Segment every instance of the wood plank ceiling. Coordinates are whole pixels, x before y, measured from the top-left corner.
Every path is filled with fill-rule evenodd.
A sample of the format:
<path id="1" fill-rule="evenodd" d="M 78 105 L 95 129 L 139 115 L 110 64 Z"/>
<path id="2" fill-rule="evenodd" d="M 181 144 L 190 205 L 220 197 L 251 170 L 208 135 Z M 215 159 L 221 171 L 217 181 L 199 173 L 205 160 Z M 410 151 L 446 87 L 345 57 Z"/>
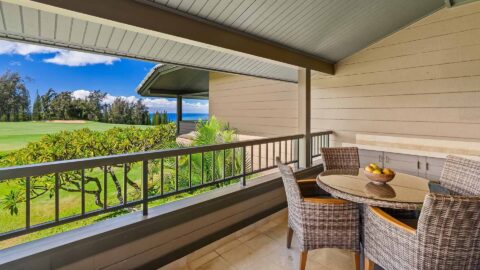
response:
<path id="1" fill-rule="evenodd" d="M 289 48 L 335 62 L 365 47 L 369 44 L 438 9 L 444 5 L 443 0 L 397 0 L 393 1 L 377 0 L 307 0 L 303 1 L 289 0 L 140 0 L 155 4 L 156 8 L 164 8 L 200 18 Z M 85 51 L 173 64 L 295 82 L 297 81 L 297 71 L 295 67 L 264 60 L 260 58 L 247 57 L 209 48 L 197 46 L 167 39 L 150 31 L 139 31 L 126 25 L 105 23 L 101 20 L 92 20 L 85 16 L 70 16 L 54 9 L 43 9 L 27 0 L 0 0 L 0 37 L 7 39 L 24 41 Z"/>
<path id="2" fill-rule="evenodd" d="M 444 0 L 393 0 L 389 1 L 379 0 L 277 0 L 143 0 L 154 2 L 162 6 L 211 21 L 227 27 L 301 51 L 327 60 L 331 62 L 337 62 L 342 59 L 420 18 L 429 14 L 444 6 Z"/>

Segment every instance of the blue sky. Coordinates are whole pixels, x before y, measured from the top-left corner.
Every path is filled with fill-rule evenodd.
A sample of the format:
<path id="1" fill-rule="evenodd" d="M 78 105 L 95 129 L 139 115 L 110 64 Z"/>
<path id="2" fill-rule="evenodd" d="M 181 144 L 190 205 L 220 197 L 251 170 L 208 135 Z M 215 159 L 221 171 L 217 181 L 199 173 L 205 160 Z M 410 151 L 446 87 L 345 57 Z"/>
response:
<path id="1" fill-rule="evenodd" d="M 27 76 L 32 79 L 26 83 L 33 101 L 37 90 L 41 95 L 51 88 L 57 91 L 73 91 L 75 96 L 80 98 L 85 95 L 91 90 L 101 90 L 109 94 L 107 103 L 119 95 L 130 100 L 134 100 L 141 97 L 136 94 L 135 89 L 155 63 L 143 61 L 92 54 L 14 42 L 0 40 L 0 72 L 3 73 L 8 70 L 18 72 L 23 76 Z M 145 102 L 152 112 L 156 110 L 162 111 L 175 112 L 175 103 L 174 99 L 154 98 L 145 98 Z M 200 100 L 184 100 L 184 113 L 208 113 L 208 101 Z"/>

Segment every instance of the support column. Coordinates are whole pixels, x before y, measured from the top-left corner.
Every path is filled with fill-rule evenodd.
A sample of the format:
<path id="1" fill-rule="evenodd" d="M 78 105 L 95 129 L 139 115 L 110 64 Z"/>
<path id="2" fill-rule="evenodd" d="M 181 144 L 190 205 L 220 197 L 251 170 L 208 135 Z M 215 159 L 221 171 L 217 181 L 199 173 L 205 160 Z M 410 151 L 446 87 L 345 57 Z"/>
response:
<path id="1" fill-rule="evenodd" d="M 299 148 L 299 168 L 306 168 L 311 166 L 311 98 L 311 70 L 307 68 L 299 68 L 298 73 L 298 132 L 305 135 L 304 139 L 300 141 Z"/>
<path id="2" fill-rule="evenodd" d="M 177 136 L 180 135 L 180 123 L 182 120 L 182 110 L 183 112 L 182 96 L 177 96 L 176 113 L 176 120 L 177 132 Z"/>

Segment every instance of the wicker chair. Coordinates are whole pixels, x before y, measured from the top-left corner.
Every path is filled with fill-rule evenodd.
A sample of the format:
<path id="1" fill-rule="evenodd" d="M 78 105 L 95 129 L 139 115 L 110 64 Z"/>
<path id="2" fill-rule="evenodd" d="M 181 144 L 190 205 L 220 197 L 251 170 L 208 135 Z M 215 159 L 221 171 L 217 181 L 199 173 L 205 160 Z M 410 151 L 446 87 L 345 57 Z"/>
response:
<path id="1" fill-rule="evenodd" d="M 360 266 L 359 255 L 359 210 L 356 204 L 344 200 L 327 197 L 305 197 L 300 186 L 305 184 L 309 184 L 310 181 L 303 182 L 302 180 L 297 181 L 292 170 L 289 166 L 282 164 L 279 158 L 277 158 L 277 163 L 282 176 L 287 198 L 288 206 L 288 223 L 289 229 L 287 237 L 287 248 L 290 248 L 293 234 L 297 237 L 301 249 L 300 264 L 300 270 L 305 269 L 307 256 L 309 250 L 324 248 L 338 248 L 351 250 L 356 252 L 356 258 L 357 270 Z"/>
<path id="2" fill-rule="evenodd" d="M 455 156 L 448 156 L 444 165 L 441 176 L 439 180 L 442 186 L 448 189 L 461 195 L 472 196 L 480 196 L 480 162 Z"/>
<path id="3" fill-rule="evenodd" d="M 356 169 L 360 168 L 360 163 L 359 159 L 358 148 L 354 147 L 338 147 L 336 148 L 321 148 L 321 154 L 323 159 L 324 165 L 325 170 L 338 169 Z"/>
<path id="4" fill-rule="evenodd" d="M 417 270 L 429 270 L 433 269 L 440 270 L 480 270 L 480 218 L 480 197 L 472 197 L 449 195 L 431 193 L 426 196 L 419 219 L 417 229 L 411 227 L 390 216 L 379 208 L 373 207 L 366 207 L 364 232 L 365 270 L 372 270 L 375 263 L 386 269 Z"/>

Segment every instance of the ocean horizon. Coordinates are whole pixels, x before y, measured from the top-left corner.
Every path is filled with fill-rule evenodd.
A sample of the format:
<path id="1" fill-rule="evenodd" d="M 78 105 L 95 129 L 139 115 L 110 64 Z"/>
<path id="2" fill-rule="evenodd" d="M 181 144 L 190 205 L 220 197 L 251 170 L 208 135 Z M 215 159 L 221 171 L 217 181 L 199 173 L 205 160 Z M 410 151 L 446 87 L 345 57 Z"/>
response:
<path id="1" fill-rule="evenodd" d="M 183 113 L 182 116 L 183 120 L 195 121 L 202 120 L 208 120 L 209 116 L 209 114 L 197 113 Z M 167 117 L 169 121 L 174 122 L 176 122 L 177 116 L 177 114 L 175 113 L 167 113 Z M 153 119 L 153 114 L 155 114 L 151 112 L 150 115 L 151 119 Z"/>

